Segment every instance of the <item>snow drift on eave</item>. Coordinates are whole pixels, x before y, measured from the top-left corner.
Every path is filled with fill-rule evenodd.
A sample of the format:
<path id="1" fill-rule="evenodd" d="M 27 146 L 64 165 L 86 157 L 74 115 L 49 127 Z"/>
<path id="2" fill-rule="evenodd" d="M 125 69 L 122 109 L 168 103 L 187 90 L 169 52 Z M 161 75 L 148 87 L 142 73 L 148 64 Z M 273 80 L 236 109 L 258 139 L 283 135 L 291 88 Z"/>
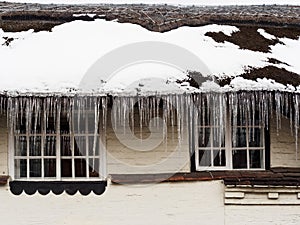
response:
<path id="1" fill-rule="evenodd" d="M 300 40 L 280 39 L 287 45 L 278 44 L 271 48 L 273 53 L 264 53 L 247 50 L 242 50 L 236 45 L 229 43 L 217 43 L 203 34 L 209 31 L 217 32 L 221 31 L 229 35 L 239 29 L 233 26 L 213 25 L 198 27 L 183 27 L 164 33 L 151 32 L 137 25 L 131 24 L 122 24 L 112 21 L 97 20 L 90 22 L 76 21 L 55 27 L 52 32 L 41 32 L 35 33 L 31 30 L 25 32 L 7 33 L 0 30 L 0 37 L 3 42 L 0 46 L 0 73 L 3 78 L 0 84 L 1 93 L 9 96 L 22 95 L 73 95 L 77 94 L 84 95 L 128 94 L 132 95 L 139 94 L 146 95 L 174 93 L 188 93 L 202 91 L 218 91 L 222 92 L 244 90 L 278 90 L 296 92 L 300 90 L 293 87 L 280 84 L 268 79 L 259 79 L 252 81 L 238 77 L 248 66 L 255 67 L 262 67 L 268 65 L 267 58 L 283 59 L 289 65 L 279 65 L 296 73 L 300 73 L 300 66 L 295 58 L 300 50 Z M 137 70 L 118 74 L 103 86 L 99 85 L 99 89 L 93 90 L 89 93 L 82 93 L 79 86 L 81 80 L 92 64 L 98 59 L 112 50 L 125 45 L 143 41 L 154 41 L 171 43 L 186 49 L 199 57 L 208 68 L 211 74 L 218 78 L 230 75 L 233 79 L 230 84 L 221 88 L 216 84 L 209 82 L 203 83 L 199 90 L 189 86 L 187 82 L 181 83 L 177 80 L 188 80 L 186 71 L 176 71 L 172 68 L 161 68 L 156 65 L 143 70 Z M 4 43 L 4 37 L 14 38 L 8 47 Z M 154 82 L 152 78 L 159 78 L 161 82 Z"/>

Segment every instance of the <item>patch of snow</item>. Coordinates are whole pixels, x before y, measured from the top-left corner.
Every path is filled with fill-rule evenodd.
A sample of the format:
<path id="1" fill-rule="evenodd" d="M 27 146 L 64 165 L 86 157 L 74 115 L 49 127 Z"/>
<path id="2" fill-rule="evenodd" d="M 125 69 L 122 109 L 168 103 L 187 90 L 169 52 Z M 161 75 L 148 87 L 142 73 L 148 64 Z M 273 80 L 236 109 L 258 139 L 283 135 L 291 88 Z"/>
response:
<path id="1" fill-rule="evenodd" d="M 100 58 L 114 49 L 129 44 L 145 41 L 154 41 L 170 43 L 181 47 L 196 55 L 208 68 L 210 73 L 220 78 L 227 76 L 233 77 L 242 74 L 247 67 L 262 67 L 268 65 L 267 58 L 275 58 L 291 65 L 286 67 L 300 74 L 300 66 L 297 61 L 300 50 L 300 41 L 285 39 L 281 40 L 287 45 L 278 44 L 272 47 L 273 53 L 264 53 L 247 50 L 241 50 L 238 46 L 231 43 L 217 43 L 211 38 L 204 35 L 208 31 L 217 32 L 221 31 L 229 35 L 239 29 L 234 26 L 212 25 L 200 27 L 183 27 L 164 33 L 151 32 L 135 24 L 124 24 L 98 19 L 90 22 L 84 21 L 75 21 L 54 27 L 52 32 L 43 31 L 35 33 L 31 30 L 26 32 L 8 33 L 0 30 L 0 43 L 4 42 L 3 37 L 12 37 L 16 39 L 8 46 L 0 45 L 0 76 L 4 78 L 0 84 L 0 92 L 6 91 L 24 93 L 32 92 L 37 93 L 48 93 L 55 92 L 65 94 L 76 92 L 82 79 L 89 68 Z M 140 88 L 148 92 L 150 82 L 152 91 L 181 90 L 190 91 L 192 87 L 175 83 L 178 79 L 183 80 L 187 78 L 186 71 L 177 71 L 173 68 L 161 68 L 133 65 L 135 66 L 124 70 L 110 80 L 105 82 L 105 87 L 99 86 L 99 90 L 120 91 L 138 80 L 143 80 L 142 88 L 133 84 L 132 89 Z M 151 81 L 150 77 L 165 80 L 162 85 Z M 248 81 L 244 82 L 246 88 L 250 85 Z M 233 81 L 234 86 L 238 85 Z"/>
<path id="2" fill-rule="evenodd" d="M 300 39 L 296 40 L 294 40 L 286 38 L 280 38 L 279 40 L 284 43 L 284 45 L 280 44 L 274 45 L 276 46 L 271 46 L 272 56 L 274 58 L 275 58 L 280 61 L 283 62 L 287 63 L 289 65 L 281 65 L 282 68 L 284 68 L 289 71 L 300 74 L 300 65 L 299 61 L 300 45 Z"/>
<path id="3" fill-rule="evenodd" d="M 222 25 L 222 26 L 215 24 L 211 24 L 209 25 L 203 26 L 201 30 L 201 34 L 203 34 L 203 35 L 208 32 L 222 32 L 226 35 L 229 36 L 233 35 L 231 34 L 237 32 L 240 30 L 238 27 L 229 25 Z"/>
<path id="4" fill-rule="evenodd" d="M 82 17 L 87 16 L 91 18 L 93 18 L 98 14 L 92 14 L 86 13 L 88 14 L 73 14 L 73 17 Z"/>
<path id="5" fill-rule="evenodd" d="M 275 36 L 268 33 L 263 29 L 260 28 L 257 30 L 259 34 L 263 36 L 265 38 L 270 40 L 275 39 L 277 39 Z"/>
<path id="6" fill-rule="evenodd" d="M 242 78 L 243 77 L 235 77 L 230 83 L 230 87 L 234 89 L 235 90 L 283 90 L 281 91 L 289 89 L 288 88 L 288 87 L 282 84 L 278 83 L 271 79 L 263 78 L 264 79 L 259 78 L 255 81 Z M 229 87 L 227 86 L 226 86 L 225 89 Z"/>
<path id="7" fill-rule="evenodd" d="M 154 0 L 129 0 L 131 1 L 125 0 L 84 0 L 5 0 L 8 2 L 18 2 L 27 3 L 56 4 L 103 4 L 101 3 L 110 4 L 148 4 L 159 4 L 182 5 L 197 5 L 201 6 L 210 5 L 263 5 L 267 4 L 288 5 L 286 4 L 293 5 L 300 5 L 300 0 L 284 0 L 286 1 L 278 0 L 164 0 L 160 1 Z"/>

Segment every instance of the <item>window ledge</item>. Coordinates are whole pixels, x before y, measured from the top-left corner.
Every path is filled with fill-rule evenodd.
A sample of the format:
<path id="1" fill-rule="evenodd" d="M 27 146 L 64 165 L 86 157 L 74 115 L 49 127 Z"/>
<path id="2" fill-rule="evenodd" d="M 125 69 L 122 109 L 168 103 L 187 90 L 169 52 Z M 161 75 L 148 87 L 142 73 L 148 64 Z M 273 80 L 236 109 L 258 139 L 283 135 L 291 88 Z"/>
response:
<path id="1" fill-rule="evenodd" d="M 67 194 L 72 195 L 76 194 L 79 191 L 83 195 L 88 195 L 92 191 L 97 195 L 103 194 L 105 190 L 107 185 L 107 181 L 37 181 L 39 182 L 31 181 L 11 181 L 9 183 L 11 192 L 16 195 L 20 195 L 24 191 L 26 194 L 31 195 L 35 194 L 38 190 L 38 192 L 43 195 L 47 195 L 51 190 L 53 194 L 60 195 L 65 191 Z"/>
<path id="2" fill-rule="evenodd" d="M 187 173 L 165 174 L 115 174 L 111 175 L 111 179 L 112 183 L 119 184 L 133 184 L 146 183 L 169 182 L 177 182 L 198 181 L 202 181 L 223 180 L 225 184 L 233 186 L 238 185 L 257 185 L 280 186 L 300 186 L 300 168 L 286 168 L 278 170 L 279 169 L 275 168 L 267 171 L 225 171 L 207 171 Z"/>
<path id="3" fill-rule="evenodd" d="M 0 176 L 0 185 L 6 185 L 9 178 L 9 176 Z"/>

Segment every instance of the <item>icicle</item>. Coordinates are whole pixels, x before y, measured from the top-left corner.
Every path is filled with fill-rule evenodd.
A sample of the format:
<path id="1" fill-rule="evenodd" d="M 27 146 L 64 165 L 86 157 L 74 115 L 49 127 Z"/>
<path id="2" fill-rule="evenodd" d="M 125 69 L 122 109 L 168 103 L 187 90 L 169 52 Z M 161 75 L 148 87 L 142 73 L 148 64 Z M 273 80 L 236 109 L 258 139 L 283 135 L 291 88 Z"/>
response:
<path id="1" fill-rule="evenodd" d="M 278 92 L 276 92 L 275 95 L 275 102 L 276 118 L 276 126 L 277 136 L 279 136 L 279 129 L 281 129 L 281 118 L 282 112 L 281 101 L 281 97 L 282 95 Z"/>
<path id="2" fill-rule="evenodd" d="M 298 159 L 298 138 L 299 122 L 299 95 L 297 94 L 294 95 L 295 112 L 294 124 L 295 128 L 295 139 L 296 155 L 296 162 Z"/>

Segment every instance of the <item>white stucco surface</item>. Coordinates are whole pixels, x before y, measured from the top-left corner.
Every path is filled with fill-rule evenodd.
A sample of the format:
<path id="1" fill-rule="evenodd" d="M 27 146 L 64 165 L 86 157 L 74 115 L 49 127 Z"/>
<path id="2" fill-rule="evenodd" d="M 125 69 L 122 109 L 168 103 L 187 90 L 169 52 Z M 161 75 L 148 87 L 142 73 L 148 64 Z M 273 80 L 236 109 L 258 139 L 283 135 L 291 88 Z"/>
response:
<path id="1" fill-rule="evenodd" d="M 77 194 L 74 196 L 69 196 L 65 194 L 58 196 L 51 194 L 44 196 L 37 194 L 33 196 L 28 196 L 24 194 L 20 196 L 14 196 L 7 190 L 2 187 L 0 189 L 0 200 L 1 224 L 10 225 L 53 225 L 58 225 L 62 224 L 69 225 L 95 225 L 99 224 L 104 225 L 138 225 L 142 224 L 149 225 L 163 225 L 170 224 L 174 225 L 189 224 L 224 224 L 223 185 L 220 181 L 213 182 L 197 182 L 175 183 L 165 183 L 143 186 L 133 186 L 113 185 L 109 186 L 104 194 L 100 196 L 91 194 L 86 197 Z"/>

